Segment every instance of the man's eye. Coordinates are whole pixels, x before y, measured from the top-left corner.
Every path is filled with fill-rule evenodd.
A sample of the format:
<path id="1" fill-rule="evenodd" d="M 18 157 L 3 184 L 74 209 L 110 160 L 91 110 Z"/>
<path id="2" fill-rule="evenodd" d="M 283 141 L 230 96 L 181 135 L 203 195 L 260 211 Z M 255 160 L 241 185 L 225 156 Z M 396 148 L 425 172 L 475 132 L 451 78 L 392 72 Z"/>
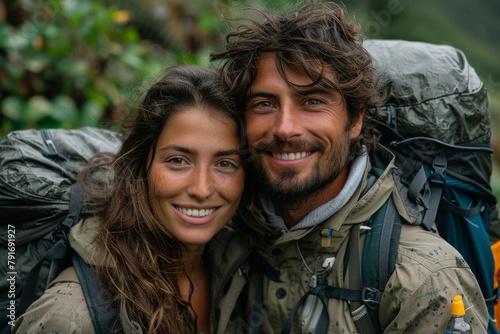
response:
<path id="1" fill-rule="evenodd" d="M 311 105 L 317 105 L 322 103 L 322 101 L 317 99 L 310 99 L 306 101 L 306 104 Z"/>
<path id="2" fill-rule="evenodd" d="M 262 101 L 264 102 L 260 102 L 256 105 L 259 107 L 268 107 L 272 106 L 270 102 L 266 101 Z"/>
<path id="3" fill-rule="evenodd" d="M 253 102 L 249 104 L 250 108 L 253 109 L 264 109 L 272 107 L 272 104 L 268 101 L 256 101 L 258 102 Z"/>

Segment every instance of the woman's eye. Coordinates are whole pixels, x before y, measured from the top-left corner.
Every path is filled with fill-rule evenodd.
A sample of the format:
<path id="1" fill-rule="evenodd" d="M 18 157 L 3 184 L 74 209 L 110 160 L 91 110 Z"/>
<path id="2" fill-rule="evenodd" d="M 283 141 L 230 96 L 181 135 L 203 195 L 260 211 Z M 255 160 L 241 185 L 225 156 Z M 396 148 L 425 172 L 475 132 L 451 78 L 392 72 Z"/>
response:
<path id="1" fill-rule="evenodd" d="M 234 169 L 238 168 L 238 165 L 230 161 L 222 161 L 217 164 L 220 167 L 225 168 L 229 168 Z"/>
<path id="2" fill-rule="evenodd" d="M 175 157 L 168 159 L 166 162 L 177 165 L 182 165 L 187 163 L 185 159 L 178 157 Z"/>

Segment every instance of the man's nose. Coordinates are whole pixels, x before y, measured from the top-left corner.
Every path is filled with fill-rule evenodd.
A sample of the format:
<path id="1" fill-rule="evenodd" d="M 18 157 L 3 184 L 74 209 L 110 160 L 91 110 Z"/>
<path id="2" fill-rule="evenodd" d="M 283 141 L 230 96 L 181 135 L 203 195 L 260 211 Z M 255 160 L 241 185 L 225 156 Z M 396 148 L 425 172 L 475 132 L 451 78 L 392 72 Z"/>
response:
<path id="1" fill-rule="evenodd" d="M 300 122 L 300 115 L 296 107 L 291 103 L 287 103 L 281 105 L 276 117 L 274 124 L 273 133 L 275 137 L 283 141 L 286 141 L 295 136 L 300 135 L 300 128 L 298 122 Z"/>

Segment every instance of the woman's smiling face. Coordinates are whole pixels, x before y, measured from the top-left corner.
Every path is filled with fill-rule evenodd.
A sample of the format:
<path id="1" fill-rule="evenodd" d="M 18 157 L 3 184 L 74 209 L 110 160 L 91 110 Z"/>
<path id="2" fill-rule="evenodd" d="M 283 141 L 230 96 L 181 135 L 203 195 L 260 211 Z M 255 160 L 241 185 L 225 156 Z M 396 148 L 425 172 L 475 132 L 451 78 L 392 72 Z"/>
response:
<path id="1" fill-rule="evenodd" d="M 194 108 L 187 108 L 173 114 L 167 121 L 158 140 L 154 158 L 149 169 L 148 180 L 151 197 L 155 211 L 172 236 L 194 251 L 202 250 L 206 244 L 232 217 L 238 206 L 244 186 L 244 172 L 236 126 L 233 120 L 217 111 Z"/>

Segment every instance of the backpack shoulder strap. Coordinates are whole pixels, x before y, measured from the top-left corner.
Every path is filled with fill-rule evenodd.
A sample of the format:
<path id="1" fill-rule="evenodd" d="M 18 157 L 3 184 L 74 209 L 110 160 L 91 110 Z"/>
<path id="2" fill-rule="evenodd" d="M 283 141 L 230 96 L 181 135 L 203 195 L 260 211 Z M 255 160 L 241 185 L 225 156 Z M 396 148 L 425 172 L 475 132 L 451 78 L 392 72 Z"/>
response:
<path id="1" fill-rule="evenodd" d="M 394 201 L 391 196 L 382 207 L 373 216 L 369 226 L 371 229 L 367 232 L 363 250 L 361 269 L 362 283 L 363 287 L 372 289 L 379 298 L 368 301 L 366 304 L 368 312 L 358 319 L 357 323 L 371 322 L 378 333 L 382 331 L 379 322 L 378 311 L 381 297 L 387 283 L 394 270 L 395 266 L 400 235 L 401 232 L 402 220 L 394 204 Z"/>
<path id="2" fill-rule="evenodd" d="M 21 294 L 17 311 L 19 315 L 23 314 L 27 309 L 39 296 L 36 296 L 35 290 L 43 264 L 47 261 L 51 261 L 49 277 L 47 284 L 59 274 L 67 265 L 67 261 L 70 257 L 71 251 L 68 240 L 68 234 L 71 227 L 77 223 L 80 216 L 82 192 L 77 182 L 71 186 L 71 195 L 68 216 L 58 226 L 52 236 L 54 243 L 44 256 L 30 271 L 26 280 L 24 288 Z"/>
<path id="3" fill-rule="evenodd" d="M 104 290 L 100 288 L 95 271 L 89 264 L 85 263 L 79 255 L 75 254 L 72 262 L 81 285 L 86 303 L 90 313 L 96 334 L 104 334 L 116 332 L 120 327 L 120 323 L 117 310 L 116 305 L 110 305 L 108 300 L 103 294 Z"/>
<path id="4" fill-rule="evenodd" d="M 360 251 L 360 225 L 358 224 L 351 228 L 351 231 L 349 241 L 349 261 L 348 265 L 349 279 L 349 289 L 363 289 L 362 274 L 362 261 Z M 366 302 L 363 300 L 358 301 L 352 301 L 349 303 L 352 319 L 359 333 L 368 334 L 376 334 L 376 329 L 375 324 L 371 322 L 368 316 L 368 310 Z"/>

